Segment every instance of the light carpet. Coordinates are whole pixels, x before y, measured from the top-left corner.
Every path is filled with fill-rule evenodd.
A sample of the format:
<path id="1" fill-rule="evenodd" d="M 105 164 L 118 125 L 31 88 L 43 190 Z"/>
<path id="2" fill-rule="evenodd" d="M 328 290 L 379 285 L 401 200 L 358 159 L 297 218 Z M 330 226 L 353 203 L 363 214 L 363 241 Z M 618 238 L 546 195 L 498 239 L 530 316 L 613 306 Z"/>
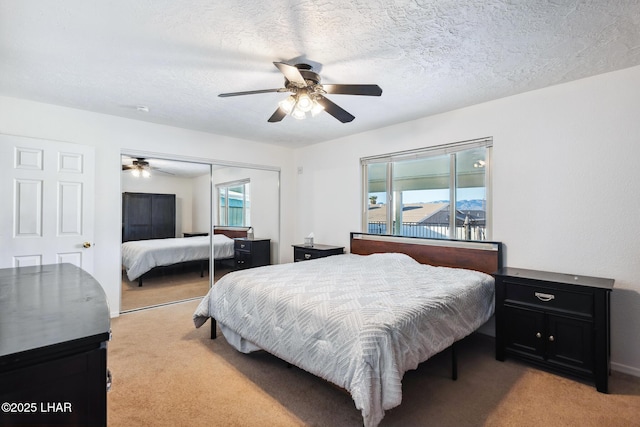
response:
<path id="1" fill-rule="evenodd" d="M 286 363 L 264 352 L 247 355 L 234 351 L 221 334 L 217 340 L 209 340 L 209 322 L 200 329 L 194 329 L 191 315 L 200 301 L 196 300 L 125 314 L 112 320 L 113 337 L 108 350 L 108 365 L 113 375 L 113 386 L 108 395 L 108 425 L 112 427 L 151 426 L 362 426 L 361 415 L 346 392 L 298 368 L 289 368 Z M 512 360 L 501 362 L 495 360 L 493 338 L 476 333 L 461 342 L 459 349 L 459 380 L 450 380 L 450 353 L 445 351 L 406 374 L 403 380 L 403 403 L 388 411 L 380 426 L 599 426 L 640 426 L 640 378 L 614 372 L 610 379 L 610 394 L 598 393 L 592 385 L 542 371 Z"/>

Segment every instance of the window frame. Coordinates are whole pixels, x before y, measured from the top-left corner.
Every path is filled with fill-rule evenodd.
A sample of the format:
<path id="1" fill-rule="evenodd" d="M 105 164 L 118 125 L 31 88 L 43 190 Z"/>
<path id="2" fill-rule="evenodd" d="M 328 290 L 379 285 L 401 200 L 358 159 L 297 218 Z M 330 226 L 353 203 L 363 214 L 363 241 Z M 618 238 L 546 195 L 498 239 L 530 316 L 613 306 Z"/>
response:
<path id="1" fill-rule="evenodd" d="M 243 224 L 240 226 L 247 227 L 251 227 L 250 208 L 246 202 L 251 200 L 250 191 L 250 178 L 246 179 L 236 180 L 218 184 L 215 185 L 216 193 L 216 205 L 218 216 L 217 222 L 222 226 L 229 226 L 229 210 L 230 206 L 228 194 L 229 189 L 234 187 L 243 186 L 242 211 L 242 220 Z M 223 210 L 223 208 L 220 203 L 221 191 L 222 190 L 226 191 L 226 203 Z M 249 193 L 249 197 L 247 199 L 247 193 Z"/>
<path id="2" fill-rule="evenodd" d="M 393 222 L 393 209 L 389 208 L 393 205 L 393 167 L 395 162 L 428 158 L 444 155 L 449 155 L 450 166 L 449 173 L 449 239 L 457 240 L 455 224 L 457 196 L 457 179 L 458 173 L 456 159 L 457 153 L 478 148 L 485 148 L 485 198 L 486 202 L 485 213 L 485 230 L 484 241 L 490 241 L 493 233 L 492 208 L 492 177 L 493 137 L 488 137 L 440 145 L 361 158 L 361 203 L 362 207 L 361 218 L 361 232 L 368 232 L 369 193 L 368 166 L 375 163 L 386 163 L 386 202 L 387 206 L 385 235 L 394 235 Z"/>

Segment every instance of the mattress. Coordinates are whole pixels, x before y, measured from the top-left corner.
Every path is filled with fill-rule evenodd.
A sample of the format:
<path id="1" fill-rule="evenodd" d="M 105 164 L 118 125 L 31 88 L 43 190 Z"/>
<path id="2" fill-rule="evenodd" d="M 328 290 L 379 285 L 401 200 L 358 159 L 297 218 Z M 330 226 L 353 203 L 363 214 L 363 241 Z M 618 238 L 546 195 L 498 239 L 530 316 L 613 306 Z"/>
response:
<path id="1" fill-rule="evenodd" d="M 494 310 L 494 279 L 489 275 L 475 271 L 422 265 L 403 253 L 364 255 L 347 254 L 296 263 L 274 265 L 228 273 L 213 286 L 194 312 L 194 324 L 199 328 L 210 316 L 216 319 L 226 339 L 239 351 L 249 352 L 261 349 L 348 390 L 361 413 L 366 427 L 376 426 L 382 419 L 385 411 L 400 404 L 402 397 L 401 381 L 404 373 L 473 332 L 490 318 Z"/>
<path id="2" fill-rule="evenodd" d="M 214 251 L 214 259 L 225 259 L 234 257 L 234 241 L 223 234 L 215 234 L 211 236 L 199 236 L 184 238 L 152 239 L 126 242 L 122 244 L 122 263 L 129 280 L 133 281 L 152 269 L 159 266 L 166 266 L 182 262 L 209 259 L 210 255 L 210 240 L 213 239 Z"/>

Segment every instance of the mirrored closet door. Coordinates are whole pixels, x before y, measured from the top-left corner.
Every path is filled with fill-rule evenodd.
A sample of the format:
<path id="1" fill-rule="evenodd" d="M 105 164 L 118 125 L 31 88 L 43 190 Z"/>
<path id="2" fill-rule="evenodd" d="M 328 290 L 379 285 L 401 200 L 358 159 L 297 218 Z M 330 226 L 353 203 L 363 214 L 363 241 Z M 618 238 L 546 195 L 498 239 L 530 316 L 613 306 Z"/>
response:
<path id="1" fill-rule="evenodd" d="M 230 252 L 212 233 L 219 226 L 244 224 L 252 230 L 256 238 L 267 239 L 270 251 L 269 263 L 277 263 L 279 247 L 279 171 L 252 167 L 206 163 L 123 154 L 121 182 L 122 196 L 122 269 L 121 312 L 129 311 L 203 297 L 214 281 L 237 267 L 233 247 Z M 234 187 L 221 197 L 220 184 L 243 181 L 241 209 L 238 209 L 238 188 Z M 231 208 L 231 216 L 223 210 Z M 238 210 L 243 216 L 238 220 Z"/>

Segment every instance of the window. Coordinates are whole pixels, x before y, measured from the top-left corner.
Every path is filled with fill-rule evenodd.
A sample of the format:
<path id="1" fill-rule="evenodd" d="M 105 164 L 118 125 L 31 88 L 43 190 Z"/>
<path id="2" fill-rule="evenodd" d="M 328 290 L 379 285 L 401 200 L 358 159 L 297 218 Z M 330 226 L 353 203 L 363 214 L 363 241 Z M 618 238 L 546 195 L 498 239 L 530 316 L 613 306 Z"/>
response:
<path id="1" fill-rule="evenodd" d="M 248 179 L 247 180 L 237 181 L 226 183 L 216 185 L 218 206 L 218 221 L 219 225 L 228 226 L 250 226 L 250 183 Z"/>
<path id="2" fill-rule="evenodd" d="M 491 138 L 476 140 L 361 159 L 364 186 L 363 203 L 363 231 L 370 233 L 433 238 L 471 240 L 486 240 L 488 236 L 488 202 L 492 142 Z"/>

